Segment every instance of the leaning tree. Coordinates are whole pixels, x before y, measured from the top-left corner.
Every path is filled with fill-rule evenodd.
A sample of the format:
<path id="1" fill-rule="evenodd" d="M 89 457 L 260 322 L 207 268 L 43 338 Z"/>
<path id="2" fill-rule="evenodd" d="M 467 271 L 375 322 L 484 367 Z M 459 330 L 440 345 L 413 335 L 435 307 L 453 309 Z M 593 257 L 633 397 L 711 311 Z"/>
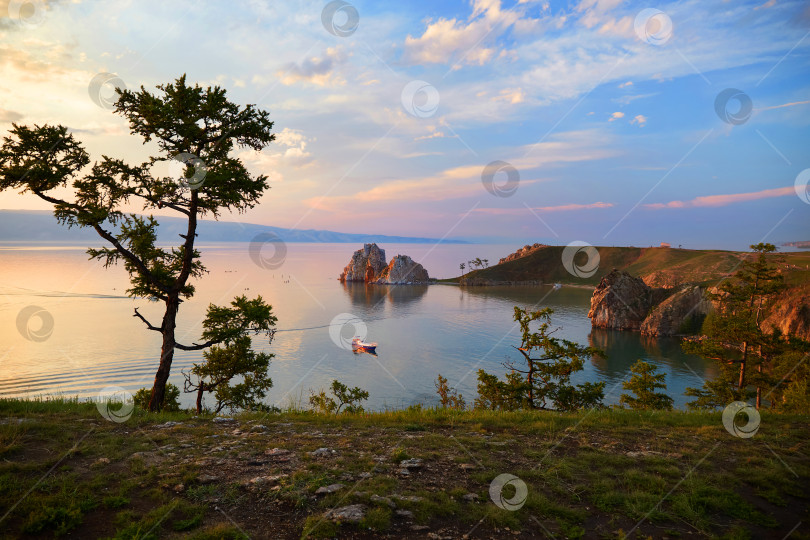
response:
<path id="1" fill-rule="evenodd" d="M 139 91 L 119 90 L 114 112 L 126 118 L 132 134 L 141 136 L 145 144 L 154 140 L 160 153 L 135 166 L 122 160 L 104 156 L 90 166 L 90 155 L 63 125 L 14 126 L 0 148 L 0 191 L 11 189 L 33 194 L 54 205 L 54 214 L 61 225 L 93 228 L 109 246 L 87 250 L 91 258 L 103 261 L 106 267 L 122 262 L 130 277 L 129 295 L 165 303 L 165 310 L 161 324 L 153 324 L 136 309 L 134 314 L 152 330 L 162 333 L 162 348 L 150 402 L 150 410 L 160 410 L 175 350 L 202 350 L 225 340 L 231 330 L 226 329 L 204 338 L 204 343 L 180 344 L 174 336 L 179 303 L 195 294 L 190 280 L 205 273 L 196 244 L 198 219 L 208 216 L 216 218 L 223 212 L 243 212 L 255 206 L 268 186 L 266 175 L 252 176 L 233 152 L 236 146 L 260 151 L 275 139 L 268 113 L 251 105 L 241 107 L 228 100 L 224 88 L 189 86 L 184 75 L 172 83 L 157 86 L 159 92 L 151 93 L 142 86 Z M 156 246 L 158 222 L 149 212 L 159 208 L 179 214 L 188 223 L 178 245 L 168 249 Z M 159 162 L 168 162 L 182 173 L 161 176 Z M 267 331 L 267 321 L 248 320 L 246 324 L 257 332 Z M 141 214 L 130 212 L 140 207 Z"/>

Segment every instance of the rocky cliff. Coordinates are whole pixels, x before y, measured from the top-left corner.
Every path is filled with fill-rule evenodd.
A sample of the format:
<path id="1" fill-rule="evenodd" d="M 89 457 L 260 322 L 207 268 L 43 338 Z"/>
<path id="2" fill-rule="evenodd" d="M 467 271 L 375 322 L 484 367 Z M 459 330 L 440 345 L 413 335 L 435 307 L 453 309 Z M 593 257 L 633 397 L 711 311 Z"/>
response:
<path id="1" fill-rule="evenodd" d="M 404 284 L 425 283 L 429 281 L 429 275 L 422 265 L 414 261 L 408 255 L 397 255 L 391 261 L 382 271 L 375 281 L 376 283 L 387 284 Z"/>
<path id="2" fill-rule="evenodd" d="M 602 279 L 594 292 L 588 317 L 592 319 L 592 326 L 598 328 L 625 330 L 639 330 L 642 334 L 656 336 L 666 336 L 678 334 L 689 325 L 696 327 L 711 308 L 711 304 L 705 297 L 702 288 L 694 286 L 686 286 L 678 290 L 649 287 L 642 279 L 614 269 Z"/>
<path id="3" fill-rule="evenodd" d="M 640 330 L 642 334 L 656 336 L 668 336 L 677 334 L 698 332 L 703 320 L 712 308 L 711 303 L 705 296 L 704 290 L 697 286 L 685 286 L 658 304 L 653 306 L 641 325 Z"/>
<path id="4" fill-rule="evenodd" d="M 387 266 L 385 252 L 374 243 L 370 244 L 364 244 L 364 247 L 354 253 L 350 262 L 344 269 L 339 278 L 342 281 L 358 281 L 369 282 L 374 281 Z"/>
<path id="5" fill-rule="evenodd" d="M 773 308 L 769 314 L 763 321 L 762 326 L 767 329 L 779 329 L 784 334 L 791 334 L 806 340 L 810 340 L 810 284 L 807 283 L 784 291 L 777 299 Z"/>
<path id="6" fill-rule="evenodd" d="M 652 307 L 661 297 L 660 289 L 653 289 L 646 285 L 642 279 L 632 276 L 625 272 L 613 269 L 600 282 L 594 291 L 588 316 L 592 321 L 592 326 L 600 328 L 623 330 L 638 330 Z"/>
<path id="7" fill-rule="evenodd" d="M 386 263 L 385 251 L 373 243 L 364 245 L 363 249 L 357 250 L 353 255 L 351 260 L 340 275 L 339 279 L 342 283 L 356 281 L 368 283 L 391 284 L 404 284 L 427 283 L 429 279 L 428 273 L 421 264 L 414 261 L 407 255 L 398 255 L 393 258 L 390 263 Z"/>

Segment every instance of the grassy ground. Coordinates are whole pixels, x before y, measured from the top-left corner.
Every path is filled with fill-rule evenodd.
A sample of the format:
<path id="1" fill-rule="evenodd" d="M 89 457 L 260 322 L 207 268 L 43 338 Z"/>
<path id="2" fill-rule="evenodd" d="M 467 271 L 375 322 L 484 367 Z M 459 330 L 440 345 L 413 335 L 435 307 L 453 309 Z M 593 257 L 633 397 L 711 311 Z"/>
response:
<path id="1" fill-rule="evenodd" d="M 149 538 L 282 538 L 325 537 L 366 538 L 565 538 L 663 538 L 810 538 L 810 514 L 808 510 L 810 418 L 763 413 L 759 433 L 748 439 L 733 437 L 722 425 L 720 413 L 645 413 L 609 410 L 573 414 L 432 410 L 416 410 L 333 417 L 301 412 L 238 415 L 233 422 L 221 423 L 186 413 L 147 414 L 139 410 L 121 424 L 104 419 L 94 405 L 68 401 L 47 402 L 0 400 L 0 537 Z M 497 507 L 489 493 L 492 480 L 507 472 L 527 485 L 525 504 L 514 511 Z M 363 504 L 365 513 L 360 523 L 337 522 L 324 516 L 332 508 Z M 422 465 L 404 476 L 400 461 L 421 458 Z M 319 487 L 343 484 L 332 494 L 315 494 Z M 508 501 L 515 496 L 515 487 L 506 486 L 501 494 Z M 320 447 L 330 449 L 322 456 L 309 454 Z"/>
<path id="2" fill-rule="evenodd" d="M 586 278 L 575 277 L 562 265 L 562 253 L 565 246 L 548 246 L 537 250 L 522 258 L 467 273 L 466 279 L 500 282 L 538 281 L 544 283 L 559 283 L 596 286 L 605 275 L 615 268 L 643 278 L 652 286 L 668 286 L 688 282 L 715 285 L 718 280 L 739 268 L 740 258 L 751 257 L 751 253 L 717 250 L 693 250 L 669 248 L 598 247 L 599 267 L 593 276 Z M 801 252 L 779 253 L 772 256 L 781 258 L 780 268 L 785 272 L 786 280 L 791 285 L 810 282 L 810 252 Z M 574 260 L 577 265 L 587 264 L 587 255 L 583 251 Z"/>

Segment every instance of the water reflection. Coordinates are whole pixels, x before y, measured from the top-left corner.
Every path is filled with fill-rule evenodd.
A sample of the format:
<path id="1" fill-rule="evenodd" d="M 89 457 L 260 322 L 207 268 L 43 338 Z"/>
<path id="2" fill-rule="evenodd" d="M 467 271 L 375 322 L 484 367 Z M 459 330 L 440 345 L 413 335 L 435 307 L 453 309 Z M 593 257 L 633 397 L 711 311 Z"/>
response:
<path id="1" fill-rule="evenodd" d="M 639 359 L 655 364 L 666 375 L 667 393 L 675 398 L 678 406 L 688 400 L 682 396 L 687 387 L 700 387 L 704 381 L 717 376 L 717 370 L 713 363 L 700 357 L 684 353 L 677 338 L 663 337 L 643 336 L 635 332 L 601 329 L 593 328 L 588 336 L 589 344 L 606 352 L 608 358 L 596 357 L 591 359 L 592 365 L 608 379 L 619 380 L 629 380 L 631 366 Z"/>
<path id="2" fill-rule="evenodd" d="M 343 290 L 349 297 L 353 305 L 361 306 L 372 312 L 383 308 L 386 301 L 399 305 L 403 305 L 421 300 L 428 290 L 429 285 L 386 285 L 368 284 L 360 282 L 342 282 Z"/>

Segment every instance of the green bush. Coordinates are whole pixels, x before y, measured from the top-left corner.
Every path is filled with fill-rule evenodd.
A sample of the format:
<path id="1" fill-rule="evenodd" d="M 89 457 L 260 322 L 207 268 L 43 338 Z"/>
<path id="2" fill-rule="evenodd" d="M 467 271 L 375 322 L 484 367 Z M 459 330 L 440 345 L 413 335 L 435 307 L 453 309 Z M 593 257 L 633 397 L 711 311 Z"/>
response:
<path id="1" fill-rule="evenodd" d="M 623 383 L 623 389 L 632 391 L 635 397 L 629 394 L 621 394 L 620 403 L 636 410 L 671 410 L 673 406 L 673 398 L 663 393 L 655 392 L 658 388 L 666 391 L 665 374 L 657 372 L 656 367 L 640 359 L 631 367 L 632 377 Z"/>
<path id="2" fill-rule="evenodd" d="M 179 400 L 180 392 L 178 387 L 171 383 L 167 383 L 163 402 L 161 406 L 161 411 L 180 411 L 180 406 Z M 133 397 L 134 404 L 138 407 L 144 410 L 148 410 L 152 392 L 150 388 L 142 388 L 135 393 Z"/>
<path id="3" fill-rule="evenodd" d="M 359 387 L 349 388 L 345 384 L 333 379 L 331 386 L 331 390 L 337 401 L 333 398 L 327 395 L 325 390 L 321 389 L 317 394 L 312 391 L 309 401 L 314 410 L 322 414 L 338 414 L 342 411 L 349 413 L 358 413 L 363 412 L 363 408 L 359 403 L 368 399 L 369 393 Z"/>

